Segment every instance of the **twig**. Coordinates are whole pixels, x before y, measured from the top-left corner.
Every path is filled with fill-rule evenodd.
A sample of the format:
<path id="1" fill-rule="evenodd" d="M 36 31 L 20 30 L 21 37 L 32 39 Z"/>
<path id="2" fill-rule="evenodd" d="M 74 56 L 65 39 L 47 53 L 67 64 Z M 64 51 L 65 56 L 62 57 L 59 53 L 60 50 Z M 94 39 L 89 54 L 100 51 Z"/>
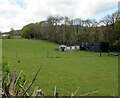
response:
<path id="1" fill-rule="evenodd" d="M 9 92 L 7 86 L 7 84 L 5 82 L 3 88 L 4 96 L 5 96 L 9 98 Z"/>
<path id="2" fill-rule="evenodd" d="M 27 88 L 23 94 L 23 97 L 27 91 L 28 91 L 35 81 L 37 76 L 41 69 L 40 67 L 32 81 Z"/>
<path id="3" fill-rule="evenodd" d="M 22 95 L 23 91 L 22 89 L 21 89 L 16 96 L 18 95 L 19 97 L 21 93 Z M 23 85 L 23 88 L 26 84 L 26 80 Z M 20 87 L 19 84 L 18 86 Z"/>
<path id="4" fill-rule="evenodd" d="M 79 89 L 79 87 L 78 87 L 75 92 L 71 94 L 71 98 L 74 96 L 75 96 L 76 92 L 77 93 Z"/>
<path id="5" fill-rule="evenodd" d="M 3 90 L 4 89 L 0 88 L 0 95 L 4 94 Z"/>
<path id="6" fill-rule="evenodd" d="M 5 78 L 7 75 L 5 75 L 2 80 L 2 86 L 4 86 Z"/>
<path id="7" fill-rule="evenodd" d="M 36 89 L 37 95 L 38 96 L 44 96 L 45 93 L 41 90 L 43 89 L 38 89 L 37 91 Z"/>
<path id="8" fill-rule="evenodd" d="M 11 73 L 10 76 L 10 80 L 9 93 L 10 95 L 14 96 L 14 84 L 16 77 L 16 73 Z"/>
<path id="9" fill-rule="evenodd" d="M 78 87 L 74 93 L 73 96 L 76 96 L 74 95 L 78 92 L 79 88 L 79 85 Z"/>
<path id="10" fill-rule="evenodd" d="M 0 82 L 4 81 L 2 80 L 4 79 L 0 78 Z"/>
<path id="11" fill-rule="evenodd" d="M 20 88 L 24 91 L 25 91 L 25 88 L 21 85 L 19 85 Z M 29 96 L 29 95 L 26 91 L 26 95 Z"/>
<path id="12" fill-rule="evenodd" d="M 79 96 L 84 96 L 94 94 L 99 92 L 97 91 L 89 93 L 87 93 Z"/>
<path id="13" fill-rule="evenodd" d="M 71 97 L 72 98 L 74 96 L 72 92 Z"/>
<path id="14" fill-rule="evenodd" d="M 54 98 L 55 98 L 56 92 L 56 86 L 55 84 L 54 93 Z"/>
<path id="15" fill-rule="evenodd" d="M 37 96 L 37 91 L 38 87 L 35 87 L 34 91 L 32 95 L 33 96 Z"/>
<path id="16" fill-rule="evenodd" d="M 15 88 L 15 87 L 20 76 L 23 71 L 22 69 L 18 76 L 16 80 L 14 86 L 14 90 Z"/>
<path id="17" fill-rule="evenodd" d="M 10 73 L 8 73 L 8 84 L 10 84 Z"/>

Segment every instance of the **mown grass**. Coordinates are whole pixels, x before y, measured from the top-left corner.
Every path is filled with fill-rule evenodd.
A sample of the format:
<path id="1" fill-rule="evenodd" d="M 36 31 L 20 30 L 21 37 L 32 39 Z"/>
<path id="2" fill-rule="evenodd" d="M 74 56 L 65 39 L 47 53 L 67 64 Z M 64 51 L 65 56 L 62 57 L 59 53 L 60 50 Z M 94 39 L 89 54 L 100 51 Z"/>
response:
<path id="1" fill-rule="evenodd" d="M 99 53 L 83 51 L 65 52 L 60 52 L 55 49 L 57 49 L 59 45 L 57 44 L 46 41 L 38 40 L 17 39 L 5 39 L 1 42 L 3 42 L 2 46 L 3 52 L 3 61 L 8 62 L 9 62 L 11 69 L 20 72 L 23 68 L 23 72 L 26 76 L 29 81 L 31 81 L 39 67 L 42 67 L 41 71 L 38 76 L 37 79 L 32 87 L 31 92 L 35 86 L 38 86 L 46 92 L 46 95 L 53 95 L 55 84 L 57 88 L 57 92 L 58 92 L 65 95 L 75 92 L 76 88 L 79 86 L 80 88 L 76 95 L 80 95 L 86 93 L 94 91 L 99 91 L 99 93 L 98 94 L 94 94 L 91 96 L 111 96 L 118 95 L 118 57 L 108 56 L 108 54 L 104 52 L 100 58 Z"/>

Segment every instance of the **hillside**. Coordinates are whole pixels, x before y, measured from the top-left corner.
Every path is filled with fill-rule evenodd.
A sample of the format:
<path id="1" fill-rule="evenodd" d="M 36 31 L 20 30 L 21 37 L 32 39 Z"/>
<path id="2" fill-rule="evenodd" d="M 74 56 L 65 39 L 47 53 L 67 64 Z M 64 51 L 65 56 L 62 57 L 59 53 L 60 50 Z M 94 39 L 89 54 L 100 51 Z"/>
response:
<path id="1" fill-rule="evenodd" d="M 3 43 L 2 47 L 3 51 L 3 61 L 4 61 L 9 63 L 12 70 L 17 70 L 15 71 L 20 72 L 23 68 L 23 73 L 27 78 L 30 81 L 34 76 L 39 67 L 41 66 L 41 71 L 35 83 L 32 87 L 32 91 L 35 86 L 39 86 L 42 90 L 46 92 L 46 95 L 53 95 L 55 84 L 57 88 L 57 92 L 61 94 L 70 94 L 74 92 L 79 85 L 80 88 L 76 95 L 78 95 L 94 91 L 99 91 L 99 93 L 94 95 L 97 96 L 109 96 L 118 95 L 118 76 L 117 78 L 118 72 L 118 57 L 109 56 L 108 58 L 107 53 L 103 53 L 101 58 L 100 56 L 99 58 L 99 53 L 89 52 L 84 51 L 64 52 L 60 52 L 55 49 L 57 49 L 59 45 L 57 44 L 46 41 L 41 40 L 37 40 L 17 39 L 2 39 Z"/>

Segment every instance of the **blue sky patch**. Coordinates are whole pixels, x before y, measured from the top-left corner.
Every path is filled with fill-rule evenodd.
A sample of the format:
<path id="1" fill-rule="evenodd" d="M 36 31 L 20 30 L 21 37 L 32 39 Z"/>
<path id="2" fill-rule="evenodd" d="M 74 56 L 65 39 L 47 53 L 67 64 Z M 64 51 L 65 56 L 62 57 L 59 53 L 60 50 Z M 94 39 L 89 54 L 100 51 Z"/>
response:
<path id="1" fill-rule="evenodd" d="M 112 8 L 102 12 L 96 14 L 95 17 L 97 20 L 101 20 L 103 18 L 107 15 L 111 15 L 112 14 L 119 9 L 116 7 L 114 8 Z"/>
<path id="2" fill-rule="evenodd" d="M 16 4 L 22 8 L 25 8 L 26 6 L 25 2 L 23 1 L 25 0 L 9 0 L 12 4 Z"/>

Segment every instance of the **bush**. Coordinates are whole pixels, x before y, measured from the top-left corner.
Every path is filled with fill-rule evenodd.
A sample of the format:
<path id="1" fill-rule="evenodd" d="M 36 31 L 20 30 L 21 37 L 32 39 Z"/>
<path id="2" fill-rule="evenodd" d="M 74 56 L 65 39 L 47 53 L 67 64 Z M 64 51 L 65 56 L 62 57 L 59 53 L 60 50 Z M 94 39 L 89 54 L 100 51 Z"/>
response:
<path id="1" fill-rule="evenodd" d="M 120 39 L 118 40 L 116 40 L 111 46 L 111 50 L 113 51 L 120 52 Z"/>
<path id="2" fill-rule="evenodd" d="M 3 62 L 2 65 L 2 72 L 3 78 L 6 74 L 7 76 L 11 71 L 9 67 L 10 67 L 8 63 L 7 62 Z"/>
<path id="3" fill-rule="evenodd" d="M 3 79 L 2 77 L 2 90 L 0 87 L 0 92 L 2 92 L 3 97 L 3 98 L 5 97 L 14 96 L 18 97 L 16 96 L 33 96 L 44 95 L 44 92 L 43 91 L 38 89 L 38 87 L 34 90 L 32 95 L 27 92 L 31 89 L 31 87 L 35 81 L 37 76 L 41 69 L 40 67 L 32 81 L 28 84 L 27 84 L 26 80 L 27 82 L 25 75 L 22 74 L 22 70 L 18 75 L 16 72 L 12 72 L 10 69 L 10 65 L 8 63 L 4 62 L 2 64 L 2 70 L 1 70 L 3 74 L 2 75 Z M 1 93 L 0 94 L 1 96 Z"/>

